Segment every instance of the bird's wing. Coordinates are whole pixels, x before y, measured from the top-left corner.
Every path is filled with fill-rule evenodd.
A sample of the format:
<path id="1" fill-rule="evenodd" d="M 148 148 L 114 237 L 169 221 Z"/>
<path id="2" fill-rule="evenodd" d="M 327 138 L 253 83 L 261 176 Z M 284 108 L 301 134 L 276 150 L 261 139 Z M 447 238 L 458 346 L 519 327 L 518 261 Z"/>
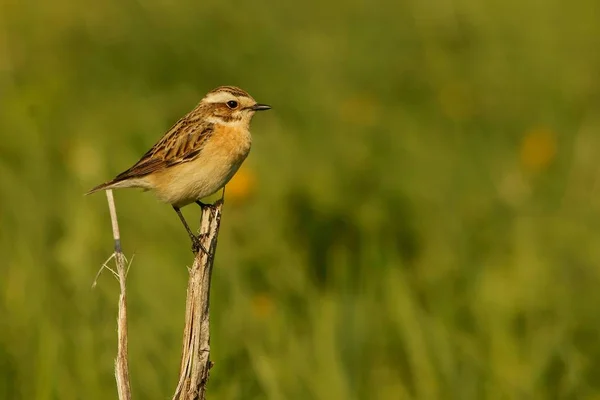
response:
<path id="1" fill-rule="evenodd" d="M 196 158 L 202 149 L 208 138 L 213 132 L 214 128 L 214 124 L 203 121 L 196 115 L 187 115 L 178 121 L 147 153 L 143 155 L 139 161 L 130 168 L 116 176 L 112 183 L 118 182 L 128 179 L 141 177 L 162 169 L 178 164 L 190 161 Z"/>

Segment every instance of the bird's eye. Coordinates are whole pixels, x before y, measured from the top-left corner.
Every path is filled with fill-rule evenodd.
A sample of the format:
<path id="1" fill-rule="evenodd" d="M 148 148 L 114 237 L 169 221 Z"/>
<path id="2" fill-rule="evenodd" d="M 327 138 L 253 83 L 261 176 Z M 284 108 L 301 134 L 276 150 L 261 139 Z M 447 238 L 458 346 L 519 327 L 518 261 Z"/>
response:
<path id="1" fill-rule="evenodd" d="M 226 103 L 227 105 L 230 109 L 234 109 L 238 107 L 238 102 L 233 100 L 231 100 Z"/>

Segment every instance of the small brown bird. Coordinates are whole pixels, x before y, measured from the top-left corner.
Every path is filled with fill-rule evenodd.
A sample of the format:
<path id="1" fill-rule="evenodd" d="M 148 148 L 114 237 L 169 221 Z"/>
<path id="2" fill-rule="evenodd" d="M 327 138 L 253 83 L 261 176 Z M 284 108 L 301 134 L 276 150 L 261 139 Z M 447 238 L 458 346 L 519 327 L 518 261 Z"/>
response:
<path id="1" fill-rule="evenodd" d="M 199 238 L 193 234 L 179 208 L 194 202 L 202 206 L 200 199 L 215 193 L 226 185 L 239 168 L 249 153 L 251 146 L 250 122 L 256 111 L 270 110 L 270 105 L 257 103 L 248 93 L 239 88 L 231 86 L 221 86 L 209 92 L 194 109 L 182 118 L 136 163 L 130 168 L 116 176 L 113 180 L 94 187 L 87 194 L 101 190 L 121 188 L 140 188 L 153 191 L 160 201 L 171 204 L 181 220 L 192 241 L 194 253 L 201 249 Z"/>

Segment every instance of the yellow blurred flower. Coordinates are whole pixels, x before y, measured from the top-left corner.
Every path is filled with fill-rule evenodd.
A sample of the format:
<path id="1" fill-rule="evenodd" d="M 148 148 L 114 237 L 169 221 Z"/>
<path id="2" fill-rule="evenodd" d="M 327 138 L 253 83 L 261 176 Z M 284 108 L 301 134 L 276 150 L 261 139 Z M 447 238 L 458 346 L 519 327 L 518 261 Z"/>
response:
<path id="1" fill-rule="evenodd" d="M 255 316 L 262 319 L 268 317 L 272 312 L 274 308 L 274 305 L 271 297 L 263 293 L 261 293 L 254 296 L 252 300 L 252 309 Z"/>
<path id="2" fill-rule="evenodd" d="M 537 127 L 527 131 L 522 141 L 520 151 L 520 161 L 523 168 L 527 171 L 533 173 L 541 172 L 549 166 L 555 158 L 557 149 L 556 140 L 556 135 L 550 129 L 543 127 Z"/>
<path id="3" fill-rule="evenodd" d="M 252 193 L 256 185 L 256 177 L 250 168 L 243 164 L 242 166 L 226 186 L 226 201 L 239 202 L 246 200 Z"/>

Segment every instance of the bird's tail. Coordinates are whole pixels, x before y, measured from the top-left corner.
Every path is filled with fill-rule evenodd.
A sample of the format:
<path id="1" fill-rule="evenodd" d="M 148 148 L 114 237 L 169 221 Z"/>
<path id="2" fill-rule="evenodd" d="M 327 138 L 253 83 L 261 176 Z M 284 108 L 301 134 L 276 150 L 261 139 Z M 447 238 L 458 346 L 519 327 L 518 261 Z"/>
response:
<path id="1" fill-rule="evenodd" d="M 84 195 L 87 195 L 103 190 L 122 188 L 141 188 L 145 190 L 148 190 L 152 188 L 147 181 L 143 178 L 125 178 L 118 176 L 112 180 L 105 183 L 99 185 L 93 188 Z"/>
<path id="2" fill-rule="evenodd" d="M 88 191 L 85 195 L 89 195 L 101 190 L 105 190 L 110 189 L 117 187 L 119 181 L 111 180 L 111 181 L 103 183 L 97 186 Z"/>

